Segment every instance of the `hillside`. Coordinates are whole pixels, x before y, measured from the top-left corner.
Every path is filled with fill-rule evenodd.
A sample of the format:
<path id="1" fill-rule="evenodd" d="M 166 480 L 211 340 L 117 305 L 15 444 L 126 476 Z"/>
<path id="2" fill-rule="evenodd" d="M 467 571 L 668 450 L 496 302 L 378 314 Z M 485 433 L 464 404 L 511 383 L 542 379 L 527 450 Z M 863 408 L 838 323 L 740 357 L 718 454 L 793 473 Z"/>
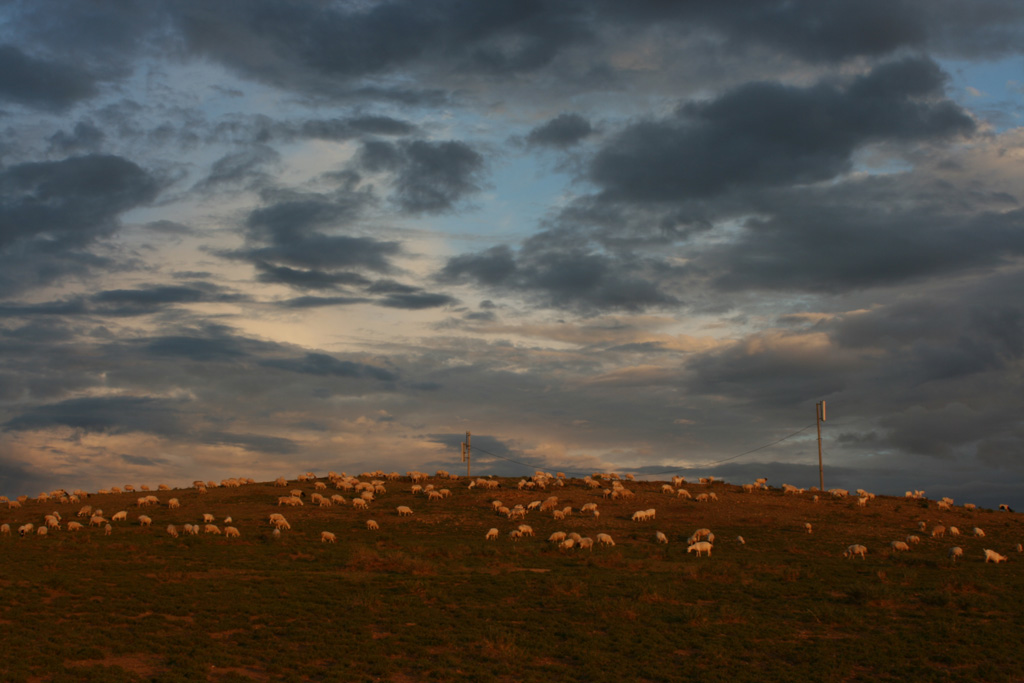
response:
<path id="1" fill-rule="evenodd" d="M 699 502 L 663 492 L 666 482 L 622 482 L 633 495 L 608 499 L 609 479 L 592 489 L 578 478 L 541 490 L 520 490 L 516 479 L 501 479 L 495 491 L 434 475 L 419 484 L 449 489 L 451 496 L 431 501 L 405 476 L 386 482 L 365 511 L 353 508 L 354 493 L 329 486 L 320 494 L 344 496 L 346 503 L 319 508 L 310 502 L 325 477 L 278 486 L 271 482 L 162 491 L 95 493 L 77 503 L 30 499 L 0 515 L 13 532 L 0 538 L 0 667 L 5 681 L 410 681 L 427 680 L 580 681 L 1020 680 L 1024 659 L 1019 634 L 1024 626 L 1023 520 L 1016 512 L 939 508 L 937 501 L 879 496 L 860 506 L 855 495 L 843 499 L 771 488 L 746 492 L 731 483 L 682 484 L 691 494 L 714 493 L 718 501 Z M 525 506 L 551 496 L 573 512 L 563 520 L 535 509 L 514 522 L 495 513 L 491 501 Z M 564 550 L 546 540 L 556 531 L 611 535 L 616 545 Z M 210 513 L 221 530 L 227 516 L 241 537 L 207 534 L 172 538 L 165 528 L 201 522 Z M 124 510 L 128 519 L 74 532 L 66 528 L 85 504 L 107 517 Z M 687 538 L 701 527 L 715 535 L 711 557 L 687 553 Z M 61 529 L 19 537 L 18 528 L 58 510 Z M 918 523 L 960 528 L 960 537 L 931 538 Z M 283 513 L 291 528 L 275 538 L 268 518 Z M 302 492 L 302 506 L 278 506 L 278 498 L 294 489 Z M 855 542 L 868 547 L 866 558 L 844 559 L 842 551 Z M 921 536 L 908 552 L 890 552 L 890 541 Z M 507 534 L 524 522 L 536 533 L 513 542 Z M 1009 557 L 1003 564 L 984 563 L 984 547 Z M 655 520 L 632 521 L 633 512 L 654 508 Z M 961 561 L 951 562 L 946 552 L 955 544 L 965 551 Z M 155 495 L 160 503 L 139 508 L 139 497 Z M 599 517 L 579 512 L 586 503 L 596 503 Z M 338 543 L 321 543 L 322 531 L 334 532 Z M 491 527 L 500 530 L 496 541 L 484 540 Z M 139 514 L 153 518 L 151 527 L 140 526 Z M 412 516 L 398 516 L 401 505 L 412 508 Z M 366 530 L 370 518 L 381 528 Z"/>

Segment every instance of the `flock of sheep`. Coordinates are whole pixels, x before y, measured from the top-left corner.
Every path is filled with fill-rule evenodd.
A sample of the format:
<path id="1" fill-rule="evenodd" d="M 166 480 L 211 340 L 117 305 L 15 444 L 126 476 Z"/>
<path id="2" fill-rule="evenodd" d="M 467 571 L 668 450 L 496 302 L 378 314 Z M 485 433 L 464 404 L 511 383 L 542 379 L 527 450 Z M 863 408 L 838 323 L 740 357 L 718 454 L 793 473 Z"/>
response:
<path id="1" fill-rule="evenodd" d="M 452 488 L 493 490 L 503 486 L 511 498 L 522 499 L 510 506 L 495 498 L 489 502 L 490 512 L 513 523 L 503 536 L 514 542 L 535 536 L 533 525 L 524 522 L 528 515 L 562 522 L 576 514 L 600 523 L 599 499 L 619 504 L 611 512 L 621 518 L 622 504 L 634 500 L 637 494 L 625 485 L 632 477 L 600 472 L 577 480 L 539 471 L 511 486 L 493 478 L 462 479 L 440 470 L 435 474 L 436 484 L 427 473 L 367 472 L 356 477 L 332 472 L 321 478 L 308 471 L 295 479 L 297 487 L 267 503 L 275 508 L 313 506 L 324 509 L 342 505 L 361 512 L 379 508 L 379 500 L 388 493 L 388 487 L 412 485 L 404 490 L 428 505 L 453 497 Z M 18 536 L 46 536 L 59 531 L 78 532 L 95 527 L 110 536 L 117 523 L 130 524 L 128 509 L 106 516 L 103 510 L 85 501 L 93 496 L 79 489 L 71 493 L 61 490 L 10 500 L 0 495 L 0 500 L 13 514 L 24 515 L 31 507 L 58 508 L 42 515 L 42 522 L 26 521 L 17 526 Z M 165 503 L 155 494 L 137 497 L 133 506 L 136 525 L 151 528 L 158 510 L 166 509 L 171 520 L 165 528 L 171 538 L 204 534 L 239 539 L 243 535 L 230 516 L 221 517 L 222 530 L 214 513 L 204 512 L 199 523 L 181 523 L 179 498 L 169 498 Z M 679 501 L 713 505 L 719 502 L 717 492 L 710 490 L 717 481 L 711 476 L 689 484 L 681 477 L 674 477 L 670 483 L 643 486 L 646 501 L 663 494 L 667 506 L 680 505 Z M 548 535 L 547 541 L 563 552 L 592 551 L 595 546 L 616 546 L 610 532 L 595 533 L 593 537 L 559 530 Z M 708 528 L 699 528 L 686 538 L 687 553 L 710 557 L 716 537 Z M 782 494 L 808 497 L 816 504 L 825 496 L 838 501 L 851 496 L 848 490 L 834 489 L 822 492 L 782 484 Z M 251 478 L 193 482 L 193 492 L 201 495 L 213 488 L 234 488 L 255 484 Z M 961 535 L 957 527 L 919 521 L 917 531 L 935 539 Z M 265 518 L 272 538 L 279 538 L 292 527 L 281 512 L 274 510 Z M 892 555 L 908 552 L 922 540 L 916 532 L 888 544 Z M 657 511 L 654 507 L 635 511 L 627 518 L 638 527 L 657 521 Z M 556 493 L 568 486 L 572 488 L 571 500 L 581 496 L 594 498 L 576 507 L 560 503 Z M 846 557 L 867 559 L 868 546 L 852 542 L 842 554 Z M 747 494 L 769 489 L 766 478 L 730 490 Z M 1008 557 L 990 548 L 983 548 L 984 562 L 1005 563 Z M 860 489 L 856 493 L 856 507 L 866 507 L 876 496 Z M 129 485 L 99 491 L 94 495 L 135 493 L 135 486 Z M 398 517 L 414 517 L 411 505 L 396 505 L 391 513 Z M 337 543 L 339 535 L 336 531 L 321 530 L 320 543 Z M 949 547 L 947 556 L 953 563 L 965 556 L 962 546 Z M 935 503 L 939 512 L 953 512 L 954 500 L 945 498 Z M 490 527 L 484 535 L 484 541 L 497 541 L 503 535 L 499 527 Z M 653 530 L 654 543 L 670 544 L 670 536 L 661 530 Z M 362 522 L 367 531 L 379 531 L 380 523 L 369 517 Z M 906 498 L 926 500 L 923 491 L 907 491 Z M 0 535 L 12 536 L 11 523 L 1 523 Z M 970 533 L 975 538 L 985 538 L 985 532 L 976 525 Z M 285 488 L 294 485 L 281 476 L 273 484 Z M 696 485 L 706 489 L 693 495 L 683 485 Z M 76 505 L 80 506 L 73 520 L 64 521 Z M 807 535 L 815 532 L 809 521 L 802 526 Z M 741 535 L 733 540 L 739 547 L 747 543 Z M 740 497 L 733 497 L 728 504 L 744 505 Z M 960 507 L 967 513 L 977 509 L 969 504 Z M 170 492 L 169 486 L 160 485 L 157 492 Z M 151 489 L 141 485 L 141 493 Z M 1016 552 L 1024 551 L 1018 542 Z M 124 505 L 123 496 L 116 501 Z"/>

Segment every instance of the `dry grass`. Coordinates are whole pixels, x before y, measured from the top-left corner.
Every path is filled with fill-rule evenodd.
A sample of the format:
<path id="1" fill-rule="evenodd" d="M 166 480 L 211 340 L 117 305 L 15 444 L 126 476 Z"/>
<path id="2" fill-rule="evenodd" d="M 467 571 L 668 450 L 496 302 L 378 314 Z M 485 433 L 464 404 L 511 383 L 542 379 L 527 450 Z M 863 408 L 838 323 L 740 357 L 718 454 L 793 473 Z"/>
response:
<path id="1" fill-rule="evenodd" d="M 1013 636 L 1024 624 L 1024 561 L 1012 548 L 1024 539 L 1024 521 L 1013 513 L 937 509 L 933 502 L 880 497 L 863 509 L 850 500 L 811 501 L 810 494 L 792 497 L 775 490 L 744 493 L 729 484 L 687 485 L 691 492 L 714 490 L 721 501 L 701 505 L 660 493 L 660 482 L 629 483 L 636 498 L 610 502 L 577 481 L 546 492 L 518 491 L 509 480 L 497 492 L 468 489 L 460 482 L 433 480 L 454 492 L 453 498 L 430 503 L 399 480 L 364 512 L 350 506 L 277 508 L 278 488 L 267 484 L 158 493 L 181 500 L 181 509 L 146 508 L 154 527 L 139 527 L 134 494 L 94 495 L 86 502 L 108 513 L 127 508 L 129 522 L 116 523 L 111 537 L 96 529 L 0 539 L 0 667 L 3 681 L 117 681 L 588 680 L 849 680 L 1020 681 L 1024 653 Z M 574 514 L 563 522 L 535 511 L 526 517 L 537 536 L 512 543 L 506 533 L 519 524 L 494 515 L 490 500 L 524 504 L 556 494 L 562 506 L 598 502 L 600 519 Z M 917 531 L 919 521 L 987 530 L 986 538 L 923 539 L 910 552 L 892 556 L 887 544 Z M 206 536 L 171 538 L 163 530 L 168 523 L 198 522 L 206 512 L 233 519 L 243 537 Z M 555 530 L 612 534 L 617 546 L 563 552 L 544 540 Z M 0 514 L 14 528 L 58 509 L 67 522 L 79 506 L 30 502 Z M 716 533 L 712 558 L 687 554 L 685 538 L 701 526 Z M 283 512 L 293 528 L 275 540 L 266 519 L 271 512 Z M 869 547 L 867 559 L 845 560 L 840 553 L 852 542 Z M 1008 564 L 984 564 L 985 546 L 1011 556 Z M 633 511 L 655 507 L 656 521 L 631 522 Z M 954 543 L 965 549 L 964 561 L 950 564 L 945 553 Z M 338 544 L 319 543 L 324 529 L 338 534 Z M 398 518 L 395 506 L 410 505 L 416 515 Z M 483 540 L 491 526 L 501 530 L 499 541 Z M 655 543 L 655 529 L 669 535 L 669 545 Z M 381 523 L 376 533 L 364 529 L 368 517 Z M 313 492 L 312 481 L 289 486 Z"/>

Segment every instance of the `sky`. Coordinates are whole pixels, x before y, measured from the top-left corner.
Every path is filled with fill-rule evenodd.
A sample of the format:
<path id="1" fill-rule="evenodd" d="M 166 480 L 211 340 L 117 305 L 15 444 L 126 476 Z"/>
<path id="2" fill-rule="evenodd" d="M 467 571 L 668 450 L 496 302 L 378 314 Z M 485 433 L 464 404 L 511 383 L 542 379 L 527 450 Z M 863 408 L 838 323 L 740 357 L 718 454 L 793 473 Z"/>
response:
<path id="1" fill-rule="evenodd" d="M 579 476 L 605 470 L 663 479 L 676 474 L 811 487 L 819 481 L 816 403 L 828 405 L 821 427 L 825 485 L 899 495 L 910 489 L 986 506 L 1024 506 L 1024 163 L 1024 5 L 1016 0 L 744 0 L 697 2 L 577 0 L 409 1 L 12 0 L 0 7 L 0 495 L 115 486 L 384 470 L 466 473 L 459 446 L 471 431 L 473 475 L 529 476 L 536 468 Z"/>

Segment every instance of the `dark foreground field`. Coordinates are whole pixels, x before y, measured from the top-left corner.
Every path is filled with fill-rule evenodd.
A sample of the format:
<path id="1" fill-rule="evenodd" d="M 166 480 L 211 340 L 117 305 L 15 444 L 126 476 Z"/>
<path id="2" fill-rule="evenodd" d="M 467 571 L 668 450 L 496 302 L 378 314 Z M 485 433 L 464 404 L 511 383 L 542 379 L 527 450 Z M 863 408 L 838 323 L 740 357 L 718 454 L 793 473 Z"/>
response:
<path id="1" fill-rule="evenodd" d="M 66 525 L 82 505 L 29 501 L 20 509 L 0 510 L 0 521 L 11 524 L 13 536 L 0 538 L 0 678 L 4 681 L 561 681 L 1024 681 L 1024 558 L 1015 547 L 1024 540 L 1024 523 L 1018 513 L 938 509 L 934 501 L 878 497 L 862 509 L 853 498 L 812 502 L 810 493 L 792 496 L 775 489 L 745 493 L 730 484 L 686 485 L 692 493 L 715 491 L 720 501 L 696 504 L 660 492 L 661 482 L 626 482 L 636 498 L 612 502 L 575 480 L 543 492 L 519 491 L 509 479 L 496 491 L 466 488 L 466 481 L 431 480 L 453 496 L 433 503 L 412 492 L 409 480 L 392 481 L 366 512 L 350 506 L 277 508 L 282 489 L 269 484 L 157 493 L 162 505 L 139 509 L 135 493 L 94 495 L 82 503 L 129 515 L 107 536 L 97 528 L 20 538 L 17 527 L 59 509 Z M 560 507 L 598 502 L 599 519 L 575 513 L 563 522 L 536 511 L 526 515 L 537 536 L 512 543 L 506 533 L 517 525 L 491 512 L 491 500 L 524 504 L 557 495 Z M 166 535 L 166 525 L 200 521 L 203 513 L 232 518 L 242 538 L 205 535 L 176 539 Z M 564 552 L 545 541 L 556 530 L 612 534 L 617 546 Z M 717 535 L 711 558 L 686 553 L 686 537 L 703 526 Z M 933 539 L 918 531 L 918 521 L 959 527 L 964 536 Z M 283 512 L 293 528 L 274 540 L 267 520 L 271 512 Z M 894 557 L 888 543 L 918 533 L 922 543 Z M 867 560 L 843 558 L 842 551 L 853 542 L 868 546 Z M 985 564 L 982 548 L 993 548 L 1010 558 L 1006 564 Z M 633 511 L 656 508 L 656 521 L 632 522 Z M 964 548 L 964 560 L 951 564 L 946 551 L 955 544 Z M 141 528 L 136 520 L 143 512 L 154 519 L 152 528 Z M 337 545 L 319 542 L 324 530 L 337 534 Z M 397 505 L 411 506 L 414 516 L 397 517 Z M 483 540 L 491 526 L 501 530 L 498 541 Z M 669 536 L 667 546 L 654 542 L 656 529 Z M 975 525 L 986 530 L 985 539 L 968 535 Z M 288 483 L 312 494 L 313 482 Z M 378 520 L 380 531 L 366 531 L 365 521 Z M 181 509 L 167 509 L 170 496 L 181 500 Z"/>

